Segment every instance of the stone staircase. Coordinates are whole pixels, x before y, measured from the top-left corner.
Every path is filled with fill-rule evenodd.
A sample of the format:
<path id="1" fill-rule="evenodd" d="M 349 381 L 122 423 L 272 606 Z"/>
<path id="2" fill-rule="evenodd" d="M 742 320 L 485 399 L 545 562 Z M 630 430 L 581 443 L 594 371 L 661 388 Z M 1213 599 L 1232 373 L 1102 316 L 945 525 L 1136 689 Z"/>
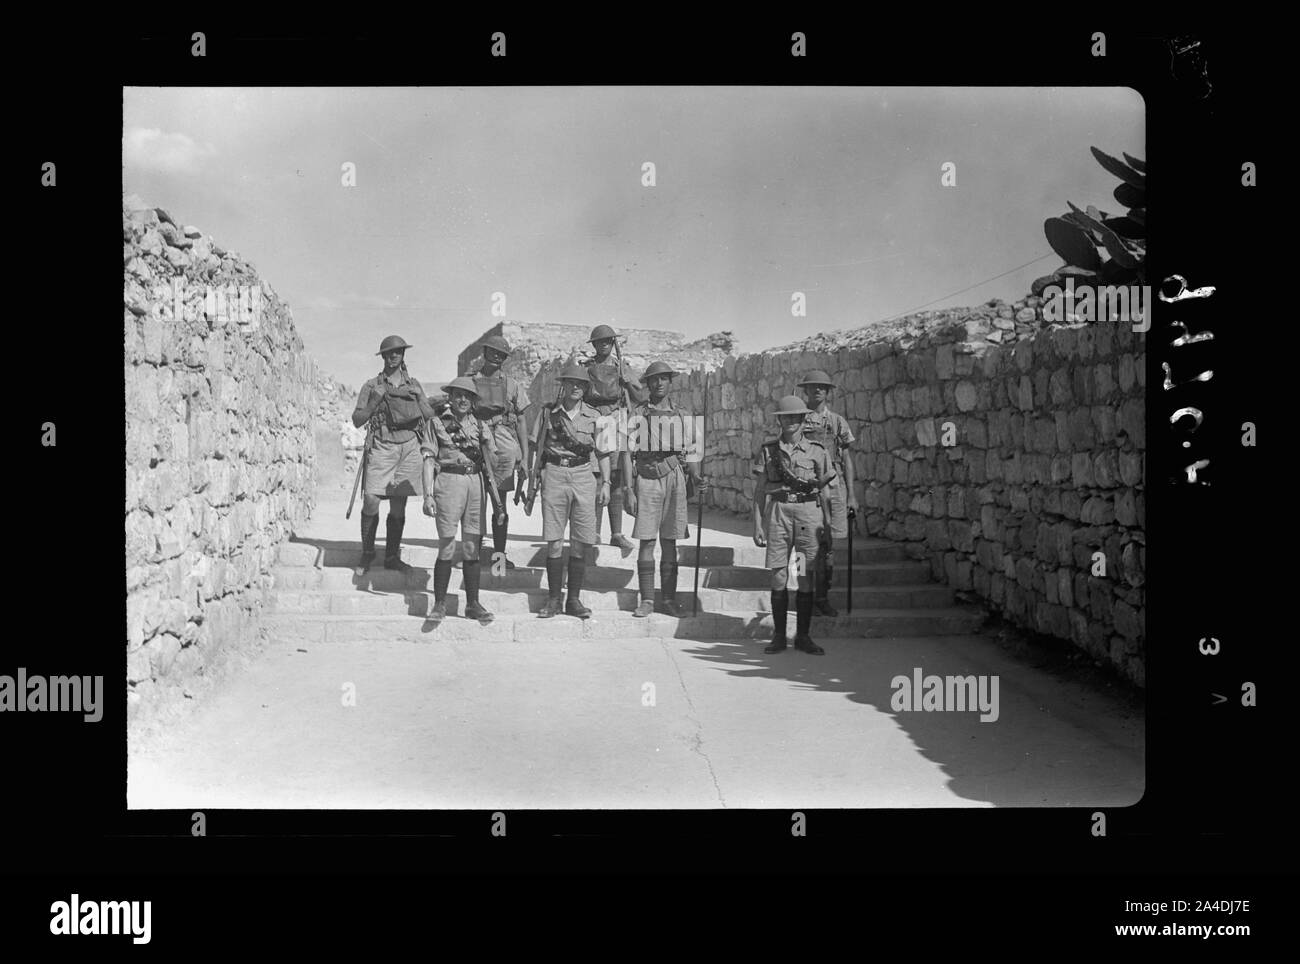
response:
<path id="1" fill-rule="evenodd" d="M 379 640 L 433 641 L 443 639 L 523 642 L 559 638 L 661 637 L 703 639 L 770 637 L 770 572 L 765 567 L 765 551 L 741 534 L 736 516 L 707 517 L 700 557 L 698 610 L 692 615 L 697 558 L 694 543 L 678 543 L 678 597 L 686 614 L 680 619 L 661 614 L 639 619 L 632 616 L 638 600 L 635 554 L 605 545 L 590 548 L 582 599 L 594 612 L 586 621 L 564 615 L 542 620 L 536 615 L 546 601 L 545 547 L 539 536 L 513 533 L 505 555 L 518 567 L 494 576 L 484 564 L 479 599 L 497 617 L 486 626 L 464 618 L 459 543 L 447 597 L 448 617 L 439 624 L 425 619 L 433 604 L 432 579 L 437 552 L 433 538 L 408 538 L 401 557 L 415 569 L 406 575 L 376 567 L 360 578 L 352 573 L 360 541 L 314 537 L 308 530 L 281 546 L 264 622 L 275 637 L 315 643 Z M 983 619 L 980 610 L 956 604 L 951 588 L 931 581 L 928 565 L 908 559 L 901 545 L 882 539 L 854 538 L 852 613 L 847 611 L 847 549 L 838 549 L 830 601 L 840 616 L 812 618 L 813 639 L 950 635 L 975 633 Z M 432 529 L 432 520 L 413 515 L 405 535 Z M 383 525 L 379 526 L 378 559 L 383 556 Z M 793 636 L 795 615 L 792 607 L 787 631 Z M 534 520 L 519 519 L 526 530 Z"/>

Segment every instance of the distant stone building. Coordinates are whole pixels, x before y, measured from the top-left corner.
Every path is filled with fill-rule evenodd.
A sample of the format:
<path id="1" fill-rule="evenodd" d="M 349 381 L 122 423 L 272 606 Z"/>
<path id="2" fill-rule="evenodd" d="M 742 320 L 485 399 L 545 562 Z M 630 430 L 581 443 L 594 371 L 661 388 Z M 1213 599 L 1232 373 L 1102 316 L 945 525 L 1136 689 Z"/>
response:
<path id="1" fill-rule="evenodd" d="M 571 355 L 581 358 L 590 355 L 592 349 L 588 339 L 593 326 L 545 324 L 504 321 L 486 330 L 458 356 L 458 372 L 473 374 L 481 367 L 482 343 L 492 335 L 501 335 L 512 346 L 512 353 L 504 368 L 505 373 L 529 385 L 530 396 L 535 403 L 554 394 L 554 374 Z M 737 344 L 730 332 L 718 332 L 690 342 L 679 332 L 651 329 L 624 328 L 616 325 L 623 357 L 638 375 L 654 360 L 664 360 L 684 371 L 700 368 L 714 369 L 721 366 L 726 356 L 735 352 Z"/>

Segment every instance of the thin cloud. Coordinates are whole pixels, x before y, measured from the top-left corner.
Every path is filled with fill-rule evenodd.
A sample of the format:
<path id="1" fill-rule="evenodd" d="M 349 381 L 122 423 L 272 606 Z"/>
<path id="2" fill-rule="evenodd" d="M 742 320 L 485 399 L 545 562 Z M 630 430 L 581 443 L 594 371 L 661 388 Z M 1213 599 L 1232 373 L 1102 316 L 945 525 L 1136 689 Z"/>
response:
<path id="1" fill-rule="evenodd" d="M 200 144 L 185 134 L 164 132 L 156 128 L 131 128 L 125 132 L 123 139 L 123 159 L 126 166 L 140 170 L 174 174 L 196 173 L 200 168 L 204 159 L 215 153 L 214 148 L 206 144 Z"/>

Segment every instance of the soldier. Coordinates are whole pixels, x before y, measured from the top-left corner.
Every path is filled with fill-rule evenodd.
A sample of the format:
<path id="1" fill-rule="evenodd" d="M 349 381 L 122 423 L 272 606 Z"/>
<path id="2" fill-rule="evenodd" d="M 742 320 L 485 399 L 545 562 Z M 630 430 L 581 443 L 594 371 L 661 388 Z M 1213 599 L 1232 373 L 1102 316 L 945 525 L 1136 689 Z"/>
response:
<path id="1" fill-rule="evenodd" d="M 389 500 L 384 567 L 406 573 L 411 567 L 399 559 L 407 497 L 420 495 L 420 446 L 427 438 L 427 420 L 433 416 L 433 410 L 419 382 L 408 374 L 404 359 L 404 352 L 411 347 L 400 336 L 392 335 L 383 339 L 378 354 L 383 358 L 384 370 L 362 386 L 352 418 L 355 427 L 369 424 L 363 505 L 361 515 L 362 553 L 354 572 L 360 576 L 368 571 L 374 559 L 380 500 Z"/>
<path id="2" fill-rule="evenodd" d="M 586 366 L 590 379 L 590 385 L 584 401 L 604 416 L 612 415 L 620 409 L 644 403 L 646 399 L 645 391 L 633 376 L 630 367 L 619 357 L 610 357 L 615 352 L 617 333 L 609 325 L 598 325 L 591 332 L 589 341 L 593 346 L 596 355 Z M 611 533 L 609 544 L 623 550 L 625 557 L 634 546 L 622 533 L 625 485 L 622 462 L 619 458 L 612 470 L 610 498 L 607 509 Z"/>
<path id="3" fill-rule="evenodd" d="M 839 614 L 829 603 L 827 595 L 832 582 L 834 542 L 848 539 L 848 509 L 856 514 L 858 507 L 855 491 L 854 464 L 847 447 L 856 441 L 847 420 L 829 409 L 827 400 L 834 386 L 826 372 L 815 370 L 797 384 L 804 389 L 805 404 L 811 411 L 804 419 L 802 430 L 804 438 L 820 443 L 827 451 L 836 475 L 824 492 L 828 504 L 831 527 L 824 533 L 822 550 L 819 555 L 820 565 L 815 583 L 814 611 L 820 615 L 833 617 Z"/>
<path id="4" fill-rule="evenodd" d="M 474 414 L 481 421 L 485 421 L 493 433 L 497 455 L 491 467 L 498 490 L 502 495 L 500 517 L 494 517 L 492 522 L 494 553 L 506 553 L 509 523 L 505 493 L 514 490 L 518 474 L 518 485 L 522 488 L 524 471 L 523 466 L 529 464 L 529 448 L 526 426 L 521 427 L 524 414 L 530 403 L 526 387 L 500 370 L 511 352 L 511 347 L 502 336 L 492 335 L 484 342 L 481 368 L 474 378 L 478 399 Z M 516 565 L 507 558 L 504 566 L 513 570 Z"/>
<path id="5" fill-rule="evenodd" d="M 765 442 L 754 457 L 753 472 L 757 478 L 753 514 L 755 545 L 767 547 L 766 564 L 772 571 L 771 605 L 775 626 L 773 639 L 763 652 L 771 654 L 783 651 L 787 647 L 788 571 L 792 546 L 798 553 L 796 606 L 797 618 L 795 648 L 818 656 L 825 652 L 809 637 L 813 600 L 809 576 L 819 551 L 820 531 L 827 523 L 822 494 L 825 487 L 835 476 L 827 451 L 819 444 L 802 437 L 802 424 L 809 411 L 797 395 L 782 398 L 776 412 L 781 429 L 781 437 Z"/>
<path id="6" fill-rule="evenodd" d="M 530 476 L 534 487 L 540 486 L 543 514 L 543 538 L 547 543 L 547 579 L 549 597 L 539 616 L 546 619 L 562 612 L 586 620 L 592 611 L 581 603 L 580 596 L 585 574 L 586 548 L 596 542 L 598 512 L 609 500 L 609 453 L 598 449 L 598 413 L 582 400 L 590 384 L 586 369 L 572 361 L 561 371 L 561 400 L 543 408 L 540 441 Z M 569 531 L 568 598 L 564 602 L 565 565 L 563 555 L 563 542 L 566 525 Z"/>
<path id="7" fill-rule="evenodd" d="M 435 606 L 428 618 L 441 621 L 446 615 L 446 594 L 450 579 L 457 526 L 461 529 L 463 550 L 462 570 L 466 601 L 465 616 L 487 624 L 494 616 L 480 604 L 479 599 L 485 461 L 488 465 L 497 456 L 494 437 L 488 425 L 474 417 L 473 410 L 479 400 L 472 379 L 463 376 L 442 387 L 448 395 L 448 404 L 430 423 L 429 441 L 420 447 L 423 458 L 424 513 L 436 519 L 439 547 L 434 573 Z"/>
<path id="8" fill-rule="evenodd" d="M 664 613 L 678 617 L 683 614 L 676 598 L 677 568 L 676 540 L 687 537 L 687 501 L 690 489 L 703 492 L 708 482 L 701 477 L 699 460 L 687 461 L 688 450 L 681 447 L 690 432 L 692 442 L 696 441 L 690 413 L 668 400 L 672 377 L 677 374 L 667 362 L 656 361 L 647 368 L 644 379 L 650 400 L 633 408 L 629 423 L 630 446 L 619 453 L 625 474 L 632 481 L 627 494 L 628 511 L 636 517 L 632 536 L 639 540 L 637 571 L 641 600 L 633 616 L 646 617 L 654 612 L 654 543 L 657 537 L 662 547 L 659 569 Z M 682 429 L 674 440 L 675 426 Z"/>

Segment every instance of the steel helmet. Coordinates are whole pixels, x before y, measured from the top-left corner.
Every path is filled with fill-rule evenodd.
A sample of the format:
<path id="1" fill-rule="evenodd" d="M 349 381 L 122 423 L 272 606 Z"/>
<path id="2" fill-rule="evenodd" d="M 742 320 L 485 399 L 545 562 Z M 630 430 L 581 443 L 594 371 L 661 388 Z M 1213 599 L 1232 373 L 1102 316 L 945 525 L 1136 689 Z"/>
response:
<path id="1" fill-rule="evenodd" d="M 617 337 L 615 330 L 609 325 L 602 324 L 593 328 L 588 341 L 593 343 L 596 341 L 606 339 L 613 339 Z"/>
<path id="2" fill-rule="evenodd" d="M 512 349 L 508 342 L 501 335 L 493 335 L 484 340 L 481 346 L 485 349 L 490 348 L 507 355 L 511 354 Z"/>
<path id="3" fill-rule="evenodd" d="M 559 376 L 560 380 L 575 380 L 590 383 L 590 376 L 588 370 L 575 360 L 570 362 L 564 366 Z"/>
<path id="4" fill-rule="evenodd" d="M 782 398 L 779 402 L 775 413 L 778 417 L 785 415 L 804 415 L 808 414 L 812 411 L 806 407 L 802 399 L 794 395 L 789 395 Z"/>
<path id="5" fill-rule="evenodd" d="M 459 376 L 449 383 L 442 386 L 443 391 L 449 394 L 452 389 L 461 389 L 473 395 L 477 398 L 478 394 L 475 384 L 471 378 L 466 376 Z"/>
<path id="6" fill-rule="evenodd" d="M 826 372 L 821 370 L 814 370 L 808 374 L 805 378 L 797 383 L 797 387 L 814 386 L 824 386 L 833 388 L 835 385 Z"/>
<path id="7" fill-rule="evenodd" d="M 670 364 L 664 361 L 654 361 L 646 370 L 643 378 L 648 379 L 654 376 L 664 374 L 674 376 L 681 373 L 673 369 Z"/>
<path id="8" fill-rule="evenodd" d="M 382 355 L 391 351 L 408 349 L 413 347 L 405 342 L 404 339 L 396 335 L 390 335 L 381 342 L 380 350 L 375 354 Z"/>

